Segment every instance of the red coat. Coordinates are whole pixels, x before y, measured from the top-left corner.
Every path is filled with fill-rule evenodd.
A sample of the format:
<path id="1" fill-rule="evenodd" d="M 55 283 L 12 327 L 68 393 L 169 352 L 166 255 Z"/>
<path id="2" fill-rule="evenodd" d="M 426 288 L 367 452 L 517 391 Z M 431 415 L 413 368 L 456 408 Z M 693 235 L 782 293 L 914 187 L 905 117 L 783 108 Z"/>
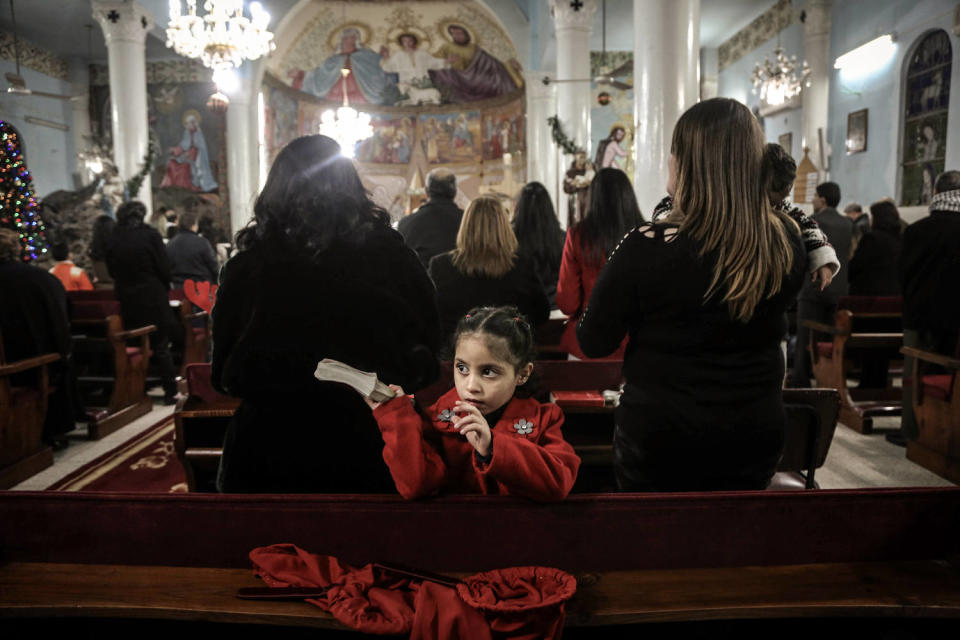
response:
<path id="1" fill-rule="evenodd" d="M 374 413 L 385 443 L 383 456 L 400 494 L 408 499 L 430 495 L 442 489 L 450 493 L 474 493 L 522 496 L 540 501 L 559 501 L 565 498 L 574 484 L 580 462 L 571 445 L 563 439 L 561 428 L 564 418 L 559 406 L 551 403 L 543 404 L 533 399 L 512 398 L 497 425 L 492 426 L 492 455 L 488 463 L 478 462 L 474 447 L 444 417 L 451 414 L 458 397 L 456 389 L 451 389 L 426 411 L 429 421 L 417 412 L 408 397 L 396 398 L 378 407 Z"/>
<path id="2" fill-rule="evenodd" d="M 568 231 L 563 251 L 556 294 L 556 302 L 559 309 L 569 317 L 561 341 L 561 346 L 570 354 L 580 359 L 588 359 L 581 351 L 576 336 L 576 326 L 580 316 L 587 304 L 596 281 L 606 262 L 605 257 L 598 265 L 587 260 L 580 238 L 579 225 L 575 225 Z M 626 337 L 619 349 L 603 359 L 622 360 L 627 340 Z"/>

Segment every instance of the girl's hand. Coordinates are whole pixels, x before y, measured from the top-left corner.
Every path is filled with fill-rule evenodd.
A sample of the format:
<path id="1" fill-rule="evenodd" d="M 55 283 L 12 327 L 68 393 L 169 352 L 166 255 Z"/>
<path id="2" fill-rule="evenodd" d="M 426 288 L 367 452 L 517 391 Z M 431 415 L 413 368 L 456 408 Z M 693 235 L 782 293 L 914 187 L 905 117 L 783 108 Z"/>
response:
<path id="1" fill-rule="evenodd" d="M 375 402 L 368 397 L 364 397 L 364 400 L 373 411 L 386 402 L 389 402 L 389 400 L 382 402 Z M 389 387 L 396 392 L 397 396 L 403 396 L 407 395 L 401 387 L 397 385 L 390 384 Z"/>
<path id="2" fill-rule="evenodd" d="M 820 285 L 820 290 L 823 291 L 832 282 L 833 276 L 833 271 L 831 267 L 827 265 L 825 265 L 816 270 L 812 275 L 812 280 L 816 283 L 819 279 Z"/>
<path id="3" fill-rule="evenodd" d="M 469 403 L 458 400 L 455 404 L 456 414 L 453 419 L 453 425 L 467 440 L 482 457 L 490 456 L 492 452 L 492 435 L 489 425 L 477 407 Z"/>

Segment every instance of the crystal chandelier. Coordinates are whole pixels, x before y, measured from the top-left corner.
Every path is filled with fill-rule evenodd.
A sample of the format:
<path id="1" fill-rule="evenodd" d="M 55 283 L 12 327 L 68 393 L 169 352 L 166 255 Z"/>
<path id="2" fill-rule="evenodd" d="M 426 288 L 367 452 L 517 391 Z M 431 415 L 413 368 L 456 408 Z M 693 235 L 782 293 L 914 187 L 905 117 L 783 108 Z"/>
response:
<path id="1" fill-rule="evenodd" d="M 273 34 L 266 29 L 271 16 L 256 2 L 250 3 L 250 18 L 243 17 L 243 0 L 201 0 L 206 15 L 197 16 L 197 0 L 186 0 L 186 14 L 181 13 L 184 0 L 169 0 L 169 25 L 166 31 L 167 38 L 166 45 L 184 57 L 200 59 L 204 66 L 214 69 L 238 67 L 247 59 L 256 59 L 267 54 L 274 49 Z"/>
<path id="2" fill-rule="evenodd" d="M 359 113 L 349 105 L 347 85 L 347 78 L 350 73 L 350 69 L 341 69 L 343 85 L 343 106 L 339 107 L 336 111 L 328 110 L 321 115 L 320 133 L 337 141 L 341 148 L 341 155 L 353 159 L 357 143 L 374 135 L 370 115 L 366 113 Z"/>
<path id="3" fill-rule="evenodd" d="M 799 77 L 797 73 L 797 60 L 796 55 L 788 58 L 778 41 L 774 54 L 773 62 L 767 57 L 762 64 L 757 62 L 751 75 L 754 95 L 759 90 L 761 99 L 769 105 L 776 106 L 783 104 L 801 93 L 803 87 L 810 87 L 809 78 L 810 70 L 806 61 L 801 63 Z"/>

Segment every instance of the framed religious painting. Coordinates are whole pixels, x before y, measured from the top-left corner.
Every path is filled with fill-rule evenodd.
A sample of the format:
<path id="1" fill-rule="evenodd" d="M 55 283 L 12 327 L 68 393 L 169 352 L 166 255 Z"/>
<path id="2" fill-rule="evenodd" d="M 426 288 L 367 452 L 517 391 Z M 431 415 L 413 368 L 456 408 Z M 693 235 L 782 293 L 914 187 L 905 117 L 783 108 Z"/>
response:
<path id="1" fill-rule="evenodd" d="M 868 123 L 868 109 L 864 109 L 848 114 L 846 142 L 846 153 L 849 155 L 866 151 L 867 147 Z"/>

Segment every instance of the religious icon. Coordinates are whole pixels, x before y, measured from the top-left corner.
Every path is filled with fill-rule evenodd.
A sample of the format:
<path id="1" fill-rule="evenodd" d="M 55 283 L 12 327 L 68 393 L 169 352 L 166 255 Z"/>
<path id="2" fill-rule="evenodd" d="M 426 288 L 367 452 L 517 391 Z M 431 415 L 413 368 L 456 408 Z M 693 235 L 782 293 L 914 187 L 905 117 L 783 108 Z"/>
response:
<path id="1" fill-rule="evenodd" d="M 614 125 L 611 129 L 608 137 L 599 141 L 594 163 L 599 169 L 611 167 L 621 169 L 623 161 L 619 158 L 625 158 L 627 154 L 621 147 L 619 143 L 623 141 L 625 137 L 625 128 L 621 125 Z"/>
<path id="2" fill-rule="evenodd" d="M 196 109 L 188 109 L 182 115 L 183 135 L 179 144 L 169 149 L 170 157 L 160 187 L 180 187 L 198 192 L 209 192 L 218 188 L 218 184 L 214 178 L 210 163 L 206 141 L 200 125 L 201 117 Z"/>

